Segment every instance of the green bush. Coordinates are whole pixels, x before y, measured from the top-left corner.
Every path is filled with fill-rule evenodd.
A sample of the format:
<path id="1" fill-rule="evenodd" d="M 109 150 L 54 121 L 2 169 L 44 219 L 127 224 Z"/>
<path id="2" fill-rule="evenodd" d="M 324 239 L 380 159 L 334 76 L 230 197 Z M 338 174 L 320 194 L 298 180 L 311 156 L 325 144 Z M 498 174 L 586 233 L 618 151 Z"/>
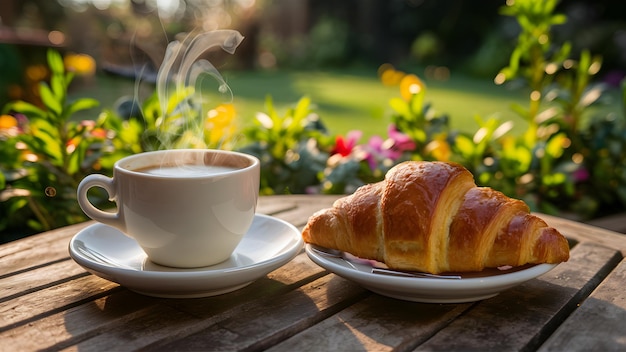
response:
<path id="1" fill-rule="evenodd" d="M 390 83 L 383 77 L 392 77 L 399 86 L 399 96 L 390 100 L 391 120 L 386 137 L 374 136 L 364 143 L 358 130 L 335 136 L 328 134 L 310 99 L 305 96 L 283 114 L 277 111 L 270 96 L 266 101 L 266 111 L 258 114 L 253 125 L 242 128 L 235 125 L 235 112 L 233 104 L 221 104 L 204 114 L 192 109 L 193 88 L 178 90 L 162 105 L 155 94 L 143 103 L 139 113 L 124 117 L 110 109 L 103 110 L 95 121 L 74 121 L 72 117 L 76 112 L 97 106 L 97 101 L 89 98 L 68 102 L 67 89 L 74 75 L 65 71 L 60 55 L 53 51 L 48 52 L 51 80 L 40 83 L 41 107 L 19 101 L 6 104 L 0 117 L 0 211 L 7 216 L 0 217 L 0 231 L 35 232 L 86 220 L 75 199 L 76 186 L 85 175 L 96 172 L 110 174 L 115 161 L 127 155 L 155 149 L 185 147 L 235 149 L 255 155 L 261 160 L 261 194 L 312 193 L 350 193 L 363 184 L 380 181 L 391 167 L 404 160 L 449 160 L 461 163 L 473 173 L 478 184 L 493 187 L 510 196 L 525 200 L 533 210 L 554 214 L 572 213 L 582 219 L 626 209 L 626 81 L 622 86 L 622 101 L 625 111 L 607 113 L 592 107 L 600 103 L 605 91 L 593 81 L 601 66 L 601 58 L 584 51 L 575 59 L 571 59 L 570 44 L 555 45 L 551 40 L 551 27 L 565 21 L 565 16 L 553 13 L 556 1 L 519 0 L 502 9 L 502 14 L 516 17 L 522 30 L 508 64 L 496 77 L 496 82 L 522 84 L 529 90 L 528 105 L 511 107 L 527 124 L 522 134 L 512 133 L 512 122 L 490 117 L 475 116 L 476 133 L 464 133 L 451 129 L 447 115 L 437 113 L 427 101 L 427 87 L 419 77 L 396 70 L 389 65 L 383 65 L 380 74 L 384 84 Z M 107 204 L 106 194 L 92 194 L 96 203 Z M 242 131 L 246 139 L 234 139 L 237 130 Z M 199 128 L 193 131 L 183 127 L 191 125 Z"/>
<path id="2" fill-rule="evenodd" d="M 10 102 L 4 107 L 1 118 L 4 122 L 0 134 L 0 190 L 0 209 L 4 215 L 0 219 L 0 230 L 7 228 L 18 228 L 23 231 L 42 231 L 85 220 L 85 216 L 76 206 L 75 194 L 77 185 L 84 176 L 99 170 L 98 160 L 101 156 L 102 143 L 105 139 L 105 132 L 99 124 L 92 121 L 73 121 L 72 116 L 79 111 L 98 106 L 97 100 L 84 98 L 71 102 L 67 101 L 67 90 L 73 78 L 73 73 L 65 71 L 62 57 L 56 51 L 48 51 L 48 60 L 50 71 L 50 80 L 39 84 L 39 91 L 43 106 L 39 107 L 23 101 Z"/>
<path id="3" fill-rule="evenodd" d="M 461 163 L 475 175 L 478 184 L 495 188 L 512 197 L 523 199 L 535 210 L 552 214 L 572 213 L 583 219 L 593 217 L 601 213 L 621 211 L 626 208 L 626 125 L 623 114 L 597 114 L 592 106 L 599 103 L 604 91 L 601 84 L 592 83 L 601 66 L 601 58 L 592 56 L 588 51 L 583 51 L 577 60 L 571 58 L 571 46 L 568 42 L 558 46 L 551 42 L 551 27 L 566 21 L 565 15 L 553 14 L 557 1 L 541 2 L 527 0 L 517 1 L 502 9 L 502 14 L 516 17 L 521 29 L 516 46 L 506 67 L 496 76 L 496 83 L 503 84 L 512 81 L 529 89 L 528 107 L 513 105 L 513 110 L 523 118 L 527 126 L 523 133 L 515 136 L 511 131 L 514 123 L 493 118 L 474 117 L 479 127 L 473 135 L 450 130 L 447 116 L 435 116 L 434 111 L 425 101 L 426 87 L 418 77 L 400 72 L 382 72 L 380 77 L 398 77 L 401 97 L 392 99 L 390 103 L 393 113 L 390 131 L 409 138 L 413 145 L 391 158 L 382 158 L 371 164 L 371 146 L 351 143 L 351 152 L 339 155 L 331 152 L 327 169 L 324 174 L 322 191 L 334 192 L 354 190 L 352 186 L 381 179 L 385 170 L 401 160 L 449 160 Z M 404 144 L 390 138 L 383 145 L 392 149 Z M 623 102 L 626 107 L 626 86 L 625 82 Z M 391 66 L 385 65 L 386 71 L 395 71 Z"/>

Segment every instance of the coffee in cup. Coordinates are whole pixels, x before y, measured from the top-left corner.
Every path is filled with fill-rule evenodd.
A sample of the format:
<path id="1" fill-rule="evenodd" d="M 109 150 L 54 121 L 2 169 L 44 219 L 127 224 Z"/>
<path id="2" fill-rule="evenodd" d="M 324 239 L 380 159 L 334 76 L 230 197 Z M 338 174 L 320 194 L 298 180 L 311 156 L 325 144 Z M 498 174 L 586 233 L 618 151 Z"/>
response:
<path id="1" fill-rule="evenodd" d="M 115 227 L 130 237 L 134 238 L 154 263 L 174 267 L 188 268 L 214 265 L 229 258 L 251 225 L 254 218 L 259 191 L 260 161 L 251 155 L 230 151 L 191 149 L 176 149 L 142 153 L 124 158 L 115 163 L 112 178 L 95 174 L 85 177 L 78 186 L 77 193 L 79 204 L 86 215 L 99 222 Z M 116 212 L 109 212 L 98 209 L 88 200 L 87 193 L 91 187 L 102 187 L 117 206 Z"/>

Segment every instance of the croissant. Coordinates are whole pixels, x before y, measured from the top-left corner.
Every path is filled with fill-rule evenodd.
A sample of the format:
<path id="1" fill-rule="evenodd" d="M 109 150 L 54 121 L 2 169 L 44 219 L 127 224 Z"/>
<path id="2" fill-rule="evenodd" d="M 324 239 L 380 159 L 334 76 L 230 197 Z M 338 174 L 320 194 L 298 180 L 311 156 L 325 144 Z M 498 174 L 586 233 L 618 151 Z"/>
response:
<path id="1" fill-rule="evenodd" d="M 472 173 L 457 163 L 410 161 L 396 165 L 388 171 L 383 181 L 362 186 L 352 195 L 336 200 L 331 208 L 320 210 L 311 216 L 302 233 L 305 242 L 319 246 L 348 252 L 358 257 L 377 260 L 393 269 L 418 271 L 436 274 L 443 272 L 468 272 L 504 266 L 520 266 L 525 264 L 558 263 L 569 260 L 569 246 L 566 238 L 555 229 L 550 227 L 541 219 L 531 214 L 527 204 L 487 187 L 476 187 Z"/>

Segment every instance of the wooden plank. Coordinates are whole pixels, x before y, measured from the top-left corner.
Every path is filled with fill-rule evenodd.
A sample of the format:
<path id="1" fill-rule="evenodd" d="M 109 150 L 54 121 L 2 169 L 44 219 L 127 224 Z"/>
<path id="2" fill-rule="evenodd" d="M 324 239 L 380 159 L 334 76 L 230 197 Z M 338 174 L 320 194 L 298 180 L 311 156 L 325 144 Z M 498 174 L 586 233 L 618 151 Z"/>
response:
<path id="1" fill-rule="evenodd" d="M 105 330 L 97 330 L 90 334 L 84 334 L 79 342 L 75 339 L 53 346 L 50 350 L 56 350 L 60 347 L 69 350 L 92 351 L 132 351 L 140 349 L 153 343 L 185 331 L 189 327 L 202 323 L 201 319 L 185 312 L 181 312 L 166 305 L 159 304 L 148 307 L 139 314 L 134 314 L 126 319 L 120 320 L 116 323 L 106 324 Z M 68 346 L 67 342 L 74 343 Z"/>
<path id="2" fill-rule="evenodd" d="M 4 244 L 0 246 L 0 277 L 19 271 L 27 270 L 32 267 L 49 263 L 69 258 L 68 247 L 70 238 L 83 228 L 94 222 L 85 222 L 39 234 Z"/>
<path id="3" fill-rule="evenodd" d="M 280 295 L 298 288 L 302 285 L 314 281 L 327 274 L 326 271 L 309 260 L 303 252 L 286 265 L 269 274 L 266 278 L 261 279 L 245 288 L 228 294 L 205 299 L 191 300 L 171 300 L 167 303 L 178 310 L 187 312 L 194 315 L 206 318 L 211 317 L 223 312 L 223 307 L 233 306 L 233 303 L 250 301 L 262 297 L 268 297 Z"/>
<path id="4" fill-rule="evenodd" d="M 56 350 L 68 347 L 100 332 L 117 326 L 124 325 L 128 321 L 150 313 L 149 307 L 153 306 L 161 300 L 136 294 L 126 290 L 119 290 L 110 295 L 90 301 L 83 304 L 42 317 L 27 324 L 23 324 L 7 331 L 0 332 L 0 339 L 5 346 L 11 346 L 12 350 L 19 351 L 32 351 L 45 349 Z"/>
<path id="5" fill-rule="evenodd" d="M 418 350 L 461 350 L 502 351 L 535 350 L 576 307 L 577 303 L 584 299 L 621 260 L 621 255 L 613 249 L 585 242 L 575 247 L 572 251 L 570 260 L 557 266 L 554 270 L 536 279 L 504 292 L 493 298 L 480 302 L 467 313 L 457 319 L 422 345 Z"/>
<path id="6" fill-rule="evenodd" d="M 256 212 L 259 213 L 269 215 L 273 215 L 290 209 L 297 208 L 298 205 L 295 201 L 287 199 L 282 199 L 280 200 L 273 197 L 259 197 Z"/>
<path id="7" fill-rule="evenodd" d="M 624 348 L 626 300 L 623 290 L 626 276 L 622 255 L 608 246 L 626 253 L 626 238 L 613 232 L 542 215 L 577 244 L 572 251 L 572 259 L 544 276 L 477 304 L 447 305 L 421 304 L 395 300 L 372 294 L 355 284 L 325 272 L 302 253 L 291 262 L 245 288 L 229 294 L 210 298 L 178 300 L 146 297 L 87 273 L 68 258 L 67 247 L 69 240 L 77 231 L 93 222 L 84 223 L 19 240 L 0 246 L 0 345 L 13 350 L 66 349 L 109 350 L 132 349 L 237 349 L 262 350 L 278 343 L 275 350 L 328 349 L 410 350 L 424 342 L 423 349 L 536 349 L 556 330 L 544 348 L 549 351 L 566 345 L 569 349 Z M 313 212 L 331 205 L 339 196 L 301 196 L 261 197 L 258 208 L 301 227 Z M 572 339 L 574 333 L 584 342 Z M 564 320 L 564 329 L 556 329 Z M 612 344 L 602 344 L 608 338 Z M 570 339 L 572 344 L 562 344 Z"/>
<path id="8" fill-rule="evenodd" d="M 472 304 L 429 304 L 408 302 L 385 297 L 374 294 L 366 299 L 345 309 L 310 328 L 271 348 L 267 351 L 375 351 L 410 350 L 431 336 L 469 308 Z"/>
<path id="9" fill-rule="evenodd" d="M 544 351 L 564 351 L 569 350 L 592 351 L 626 351 L 626 290 L 626 260 L 622 261 L 600 285 L 556 331 L 539 350 Z"/>
<path id="10" fill-rule="evenodd" d="M 331 206 L 335 200 L 341 197 L 341 195 L 318 195 L 314 196 L 306 195 L 277 195 L 279 196 L 261 197 L 259 199 L 257 211 L 260 213 L 271 215 L 287 212 L 296 208 L 308 208 L 317 210 Z M 309 214 L 305 217 L 299 221 L 308 219 Z"/>
<path id="11" fill-rule="evenodd" d="M 255 287 L 250 286 L 234 294 L 208 298 L 188 300 L 158 299 L 156 303 L 138 311 L 128 311 L 134 300 L 123 301 L 129 297 L 115 297 L 121 294 L 115 294 L 106 298 L 105 309 L 123 313 L 122 314 L 108 313 L 108 319 L 98 319 L 94 322 L 93 304 L 87 304 L 65 315 L 66 320 L 63 324 L 69 331 L 60 337 L 66 338 L 47 348 L 55 350 L 66 348 L 83 350 L 87 351 L 153 349 L 169 350 L 174 346 L 178 349 L 183 349 L 195 341 L 195 336 L 202 336 L 205 350 L 225 349 L 216 346 L 224 346 L 233 342 L 207 338 L 206 330 L 217 329 L 216 333 L 221 334 L 230 328 L 223 328 L 222 324 L 245 324 L 249 322 L 271 320 L 275 322 L 280 321 L 285 324 L 291 319 L 300 320 L 307 316 L 320 318 L 342 308 L 338 305 L 344 302 L 349 303 L 345 295 L 340 294 L 337 289 L 333 289 L 333 295 L 329 295 L 322 289 L 330 276 L 326 275 L 310 284 L 306 288 L 288 292 L 284 295 L 255 297 Z M 193 314 L 178 309 L 177 301 L 205 303 L 200 305 L 200 310 L 213 306 L 213 314 L 205 316 L 207 311 Z M 344 283 L 339 291 L 343 290 L 350 297 L 366 294 L 359 286 Z M 279 330 L 280 325 L 271 324 L 267 330 L 263 329 L 262 334 Z M 35 326 L 28 326 L 30 330 L 38 329 L 44 320 L 38 320 Z M 255 336 L 244 336 L 249 343 L 257 343 Z M 86 329 L 82 322 L 89 322 L 94 323 L 93 329 Z M 14 329 L 9 337 L 15 337 L 19 330 Z M 297 309 L 306 306 L 310 307 L 304 311 Z M 199 334 L 188 336 L 199 330 Z M 59 325 L 58 316 L 55 322 Z M 282 316 L 276 312 L 281 311 Z M 41 348 L 41 344 L 36 345 Z"/>
<path id="12" fill-rule="evenodd" d="M 598 227 L 613 231 L 624 234 L 626 234 L 626 213 L 619 213 L 621 214 L 616 214 L 595 219 L 585 222 L 592 226 Z"/>
<path id="13" fill-rule="evenodd" d="M 369 295 L 367 291 L 356 284 L 345 280 L 334 275 L 328 275 L 283 296 L 264 299 L 246 304 L 235 314 L 208 327 L 200 332 L 158 347 L 159 350 L 263 350 L 311 326 Z M 151 350 L 157 346 L 146 346 Z"/>
<path id="14" fill-rule="evenodd" d="M 337 196 L 324 196 L 320 198 L 316 197 L 307 202 L 303 200 L 299 203 L 297 208 L 287 210 L 278 214 L 275 214 L 276 217 L 291 223 L 298 228 L 302 229 L 307 222 L 310 216 L 314 213 L 324 208 L 330 207 L 334 201 L 339 197 Z"/>
<path id="15" fill-rule="evenodd" d="M 152 326 L 142 326 L 159 316 L 170 324 L 171 330 L 159 330 L 159 336 L 141 337 L 140 341 L 149 344 L 181 338 L 200 330 L 220 319 L 224 319 L 237 311 L 235 307 L 261 298 L 281 295 L 298 288 L 302 283 L 313 281 L 326 274 L 324 270 L 309 260 L 305 254 L 301 254 L 291 262 L 245 288 L 229 294 L 201 299 L 161 299 L 140 295 L 122 288 L 110 292 L 111 294 L 101 298 L 95 295 L 95 300 L 88 300 L 55 308 L 54 302 L 50 303 L 52 309 L 48 312 L 39 310 L 37 320 L 23 316 L 14 323 L 11 330 L 0 332 L 0 340 L 10 342 L 12 346 L 22 346 L 24 350 L 47 348 L 57 350 L 77 345 L 100 334 L 114 335 L 123 333 L 119 329 L 138 329 L 154 334 L 159 324 Z M 98 340 L 88 347 L 110 346 Z M 106 280 L 91 276 L 95 282 L 110 284 Z M 86 285 L 84 290 L 89 290 L 94 287 Z M 172 311 L 176 312 L 172 318 Z M 123 338 L 117 342 L 124 342 Z"/>
<path id="16" fill-rule="evenodd" d="M 0 292 L 0 303 L 15 298 L 20 295 L 31 293 L 35 290 L 50 287 L 81 275 L 87 275 L 84 269 L 68 258 L 64 260 L 52 264 L 40 267 L 36 267 L 31 270 L 16 273 L 9 278 L 3 278 L 2 285 Z"/>
<path id="17" fill-rule="evenodd" d="M 69 281 L 12 299 L 8 301 L 0 303 L 0 332 L 22 325 L 31 323 L 45 316 L 53 314 L 67 309 L 76 305 L 80 302 L 89 301 L 103 296 L 109 293 L 120 285 L 99 278 L 92 275 L 83 277 L 79 277 L 74 280 Z"/>

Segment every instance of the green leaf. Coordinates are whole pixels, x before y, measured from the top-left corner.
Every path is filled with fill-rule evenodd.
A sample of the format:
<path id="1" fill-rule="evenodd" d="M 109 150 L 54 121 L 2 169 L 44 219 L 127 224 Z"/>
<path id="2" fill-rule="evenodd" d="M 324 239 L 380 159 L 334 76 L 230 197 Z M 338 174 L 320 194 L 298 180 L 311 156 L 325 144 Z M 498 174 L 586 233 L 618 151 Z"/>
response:
<path id="1" fill-rule="evenodd" d="M 415 114 L 421 116 L 423 112 L 424 108 L 424 99 L 426 90 L 425 89 L 421 89 L 417 94 L 413 94 L 411 97 L 409 104 L 410 104 L 410 111 L 411 111 Z"/>
<path id="2" fill-rule="evenodd" d="M 547 155 L 554 159 L 556 159 L 563 155 L 564 150 L 563 146 L 568 137 L 563 133 L 559 133 L 549 140 L 546 145 L 545 151 Z"/>
<path id="3" fill-rule="evenodd" d="M 302 97 L 297 103 L 293 113 L 295 120 L 299 122 L 308 116 L 310 112 L 310 108 L 311 102 L 310 98 L 306 97 Z"/>
<path id="4" fill-rule="evenodd" d="M 549 23 L 552 25 L 556 25 L 563 24 L 567 22 L 567 16 L 563 14 L 558 14 L 553 16 L 552 16 Z"/>
<path id="5" fill-rule="evenodd" d="M 410 108 L 408 104 L 402 99 L 397 97 L 390 99 L 389 105 L 394 111 L 403 116 L 409 116 L 410 114 Z"/>
<path id="6" fill-rule="evenodd" d="M 510 105 L 511 109 L 512 110 L 525 120 L 528 121 L 529 117 L 529 112 L 523 107 L 520 104 L 514 103 Z"/>
<path id="7" fill-rule="evenodd" d="M 59 52 L 55 50 L 51 49 L 47 51 L 47 58 L 48 64 L 52 72 L 58 74 L 63 74 L 65 70 L 63 60 Z"/>
<path id="8" fill-rule="evenodd" d="M 64 83 L 63 81 L 66 91 L 70 84 L 73 80 L 75 76 L 75 73 L 73 72 L 66 72 L 65 74 L 65 78 Z"/>
<path id="9" fill-rule="evenodd" d="M 572 46 L 571 42 L 567 41 L 569 42 L 564 42 L 554 55 L 552 60 L 556 62 L 562 62 L 567 59 L 570 55 L 572 47 Z"/>
<path id="10" fill-rule="evenodd" d="M 88 147 L 88 143 L 79 143 L 74 151 L 70 154 L 68 163 L 66 166 L 66 171 L 68 175 L 73 175 L 77 173 L 80 169 L 83 159 L 86 153 Z"/>
<path id="11" fill-rule="evenodd" d="M 11 199 L 15 199 L 15 201 L 11 202 L 11 204 L 9 208 L 9 214 L 10 214 L 14 213 L 27 206 L 28 204 L 28 200 L 24 197 L 20 196 L 19 198 L 16 197 Z"/>
<path id="12" fill-rule="evenodd" d="M 47 228 L 40 222 L 34 219 L 30 219 L 26 222 L 28 226 L 29 227 L 38 232 L 42 232 L 46 230 Z"/>
<path id="13" fill-rule="evenodd" d="M 61 116 L 62 110 L 63 109 L 62 104 L 57 98 L 45 82 L 41 82 L 39 86 L 40 88 L 40 95 L 43 102 L 46 107 L 58 117 Z"/>
<path id="14" fill-rule="evenodd" d="M 73 102 L 66 108 L 66 112 L 67 116 L 70 116 L 79 111 L 85 110 L 97 107 L 100 104 L 98 100 L 89 98 L 83 98 Z"/>
<path id="15" fill-rule="evenodd" d="M 567 178 L 565 174 L 556 172 L 558 173 L 556 173 L 544 175 L 542 179 L 542 183 L 549 186 L 553 186 L 560 185 L 566 182 Z"/>
<path id="16" fill-rule="evenodd" d="M 586 75 L 591 64 L 591 55 L 589 51 L 587 50 L 582 50 L 580 56 L 578 69 L 579 71 L 579 75 Z"/>
<path id="17" fill-rule="evenodd" d="M 37 136 L 43 133 L 47 134 L 51 137 L 59 140 L 58 143 L 60 143 L 60 136 L 56 127 L 47 120 L 43 119 L 37 119 L 32 121 L 31 122 L 31 131 L 34 136 Z"/>
<path id="18" fill-rule="evenodd" d="M 38 144 L 36 145 L 30 145 L 34 152 L 41 154 L 48 155 L 56 165 L 61 165 L 62 163 L 61 139 L 55 127 L 51 125 L 48 121 L 40 119 L 31 121 L 31 126 L 32 136 Z"/>
<path id="19" fill-rule="evenodd" d="M 458 135 L 455 140 L 455 144 L 458 149 L 465 158 L 471 158 L 474 153 L 475 149 L 475 145 L 472 140 L 468 137 L 463 135 Z"/>
<path id="20" fill-rule="evenodd" d="M 412 137 L 414 141 L 416 141 L 420 143 L 424 143 L 426 140 L 428 136 L 427 135 L 423 130 L 419 129 L 414 129 L 416 130 L 409 131 L 409 133 Z"/>
<path id="21" fill-rule="evenodd" d="M 12 110 L 25 115 L 30 118 L 43 118 L 47 115 L 46 111 L 45 111 L 34 105 L 23 101 L 14 101 L 16 102 L 11 102 L 5 105 L 3 111 L 4 115 Z"/>
<path id="22" fill-rule="evenodd" d="M 63 101 L 65 100 L 66 94 L 67 85 L 64 81 L 63 79 L 63 75 L 57 74 L 53 74 L 50 78 L 50 86 L 54 95 L 59 99 L 57 100 Z"/>

